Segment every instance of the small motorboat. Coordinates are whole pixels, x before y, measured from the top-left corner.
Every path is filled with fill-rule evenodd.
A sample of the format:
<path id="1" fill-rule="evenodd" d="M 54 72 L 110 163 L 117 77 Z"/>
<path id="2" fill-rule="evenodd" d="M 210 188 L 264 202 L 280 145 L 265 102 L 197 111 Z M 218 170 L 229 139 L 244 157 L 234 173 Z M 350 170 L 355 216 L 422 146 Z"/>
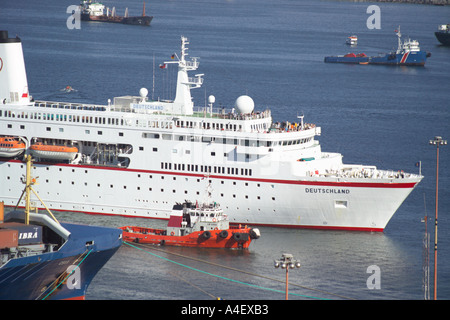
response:
<path id="1" fill-rule="evenodd" d="M 14 137 L 0 137 L 0 157 L 8 157 L 6 158 L 14 157 L 19 155 L 26 149 L 26 145 L 25 144 L 21 139 Z"/>
<path id="2" fill-rule="evenodd" d="M 358 40 L 356 35 L 351 35 L 353 36 L 349 36 L 346 40 L 346 44 L 351 45 L 357 45 L 357 42 Z"/>
<path id="3" fill-rule="evenodd" d="M 228 218 L 217 203 L 208 203 L 200 204 L 187 201 L 184 203 L 174 205 L 168 224 L 167 229 L 156 229 L 133 226 L 127 226 L 121 227 L 124 241 L 151 244 L 174 246 L 196 247 L 209 248 L 248 248 L 252 240 L 260 238 L 260 233 L 258 229 L 240 225 L 235 227 L 230 227 Z"/>

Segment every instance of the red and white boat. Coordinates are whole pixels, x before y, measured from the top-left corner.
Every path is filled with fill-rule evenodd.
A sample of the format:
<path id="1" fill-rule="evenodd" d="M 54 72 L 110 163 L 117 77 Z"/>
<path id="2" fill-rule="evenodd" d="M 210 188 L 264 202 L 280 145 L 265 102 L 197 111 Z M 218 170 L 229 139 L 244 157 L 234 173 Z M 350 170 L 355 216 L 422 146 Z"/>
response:
<path id="1" fill-rule="evenodd" d="M 6 158 L 14 157 L 19 155 L 25 150 L 26 146 L 24 142 L 18 138 L 14 137 L 0 137 L 0 157 L 8 157 Z"/>
<path id="2" fill-rule="evenodd" d="M 174 205 L 168 224 L 167 229 L 157 229 L 132 226 L 127 226 L 121 227 L 124 241 L 151 244 L 175 246 L 197 247 L 210 248 L 248 248 L 252 240 L 260 238 L 260 233 L 258 229 L 242 225 L 230 227 L 228 218 L 217 203 L 194 204 L 190 202 Z"/>

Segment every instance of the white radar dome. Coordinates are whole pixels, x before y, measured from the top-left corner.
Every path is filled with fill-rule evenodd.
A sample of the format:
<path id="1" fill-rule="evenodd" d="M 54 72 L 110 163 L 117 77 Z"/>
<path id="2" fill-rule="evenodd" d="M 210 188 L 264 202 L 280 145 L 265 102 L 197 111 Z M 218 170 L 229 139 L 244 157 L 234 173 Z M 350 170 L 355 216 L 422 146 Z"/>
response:
<path id="1" fill-rule="evenodd" d="M 254 102 L 252 98 L 246 95 L 242 95 L 236 99 L 235 106 L 236 109 L 238 113 L 244 114 L 253 112 L 254 108 Z"/>
<path id="2" fill-rule="evenodd" d="M 141 88 L 139 91 L 140 97 L 145 98 L 148 94 L 148 90 L 145 88 Z"/>
<path id="3" fill-rule="evenodd" d="M 211 95 L 208 97 L 208 103 L 212 104 L 215 103 L 215 96 Z"/>

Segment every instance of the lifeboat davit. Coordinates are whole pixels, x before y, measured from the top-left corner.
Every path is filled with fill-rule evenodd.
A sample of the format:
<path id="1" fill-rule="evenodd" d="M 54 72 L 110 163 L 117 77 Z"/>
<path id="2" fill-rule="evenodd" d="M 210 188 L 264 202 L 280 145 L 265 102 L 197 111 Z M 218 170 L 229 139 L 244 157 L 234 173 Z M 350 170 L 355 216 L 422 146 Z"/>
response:
<path id="1" fill-rule="evenodd" d="M 41 159 L 64 160 L 70 160 L 68 161 L 74 160 L 78 152 L 78 148 L 71 146 L 51 145 L 47 145 L 39 142 L 35 144 L 31 145 L 30 149 L 32 154 L 36 157 Z"/>
<path id="2" fill-rule="evenodd" d="M 25 150 L 26 146 L 24 142 L 18 138 L 14 137 L 0 137 L 0 157 L 14 157 L 19 155 Z"/>
<path id="3" fill-rule="evenodd" d="M 260 233 L 258 229 L 240 225 L 235 227 L 230 227 L 229 222 L 227 217 L 220 208 L 217 203 L 204 205 L 192 204 L 191 202 L 187 202 L 182 205 L 176 204 L 169 220 L 167 229 L 156 229 L 134 226 L 130 226 L 120 227 L 123 231 L 123 240 L 126 241 L 147 244 L 174 246 L 214 248 L 248 248 L 252 240 L 260 238 Z"/>

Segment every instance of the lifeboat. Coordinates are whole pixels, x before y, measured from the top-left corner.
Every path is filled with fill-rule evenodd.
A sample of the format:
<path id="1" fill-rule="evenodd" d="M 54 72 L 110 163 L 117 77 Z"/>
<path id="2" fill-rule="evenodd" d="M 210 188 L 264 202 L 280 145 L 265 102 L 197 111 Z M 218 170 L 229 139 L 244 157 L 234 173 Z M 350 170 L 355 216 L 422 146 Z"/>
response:
<path id="1" fill-rule="evenodd" d="M 0 157 L 14 157 L 19 155 L 25 150 L 26 146 L 24 142 L 18 138 L 14 137 L 0 137 Z"/>
<path id="2" fill-rule="evenodd" d="M 260 233 L 258 229 L 240 225 L 235 227 L 230 227 L 228 218 L 217 203 L 200 205 L 187 202 L 183 204 L 175 204 L 166 229 L 156 229 L 134 226 L 125 226 L 120 228 L 123 232 L 123 241 L 160 245 L 210 248 L 231 248 L 244 249 L 249 247 L 251 241 L 260 237 Z"/>
<path id="3" fill-rule="evenodd" d="M 51 145 L 47 145 L 39 142 L 30 146 L 31 154 L 40 159 L 64 160 L 70 160 L 68 161 L 74 160 L 78 152 L 78 148 L 71 146 Z"/>

